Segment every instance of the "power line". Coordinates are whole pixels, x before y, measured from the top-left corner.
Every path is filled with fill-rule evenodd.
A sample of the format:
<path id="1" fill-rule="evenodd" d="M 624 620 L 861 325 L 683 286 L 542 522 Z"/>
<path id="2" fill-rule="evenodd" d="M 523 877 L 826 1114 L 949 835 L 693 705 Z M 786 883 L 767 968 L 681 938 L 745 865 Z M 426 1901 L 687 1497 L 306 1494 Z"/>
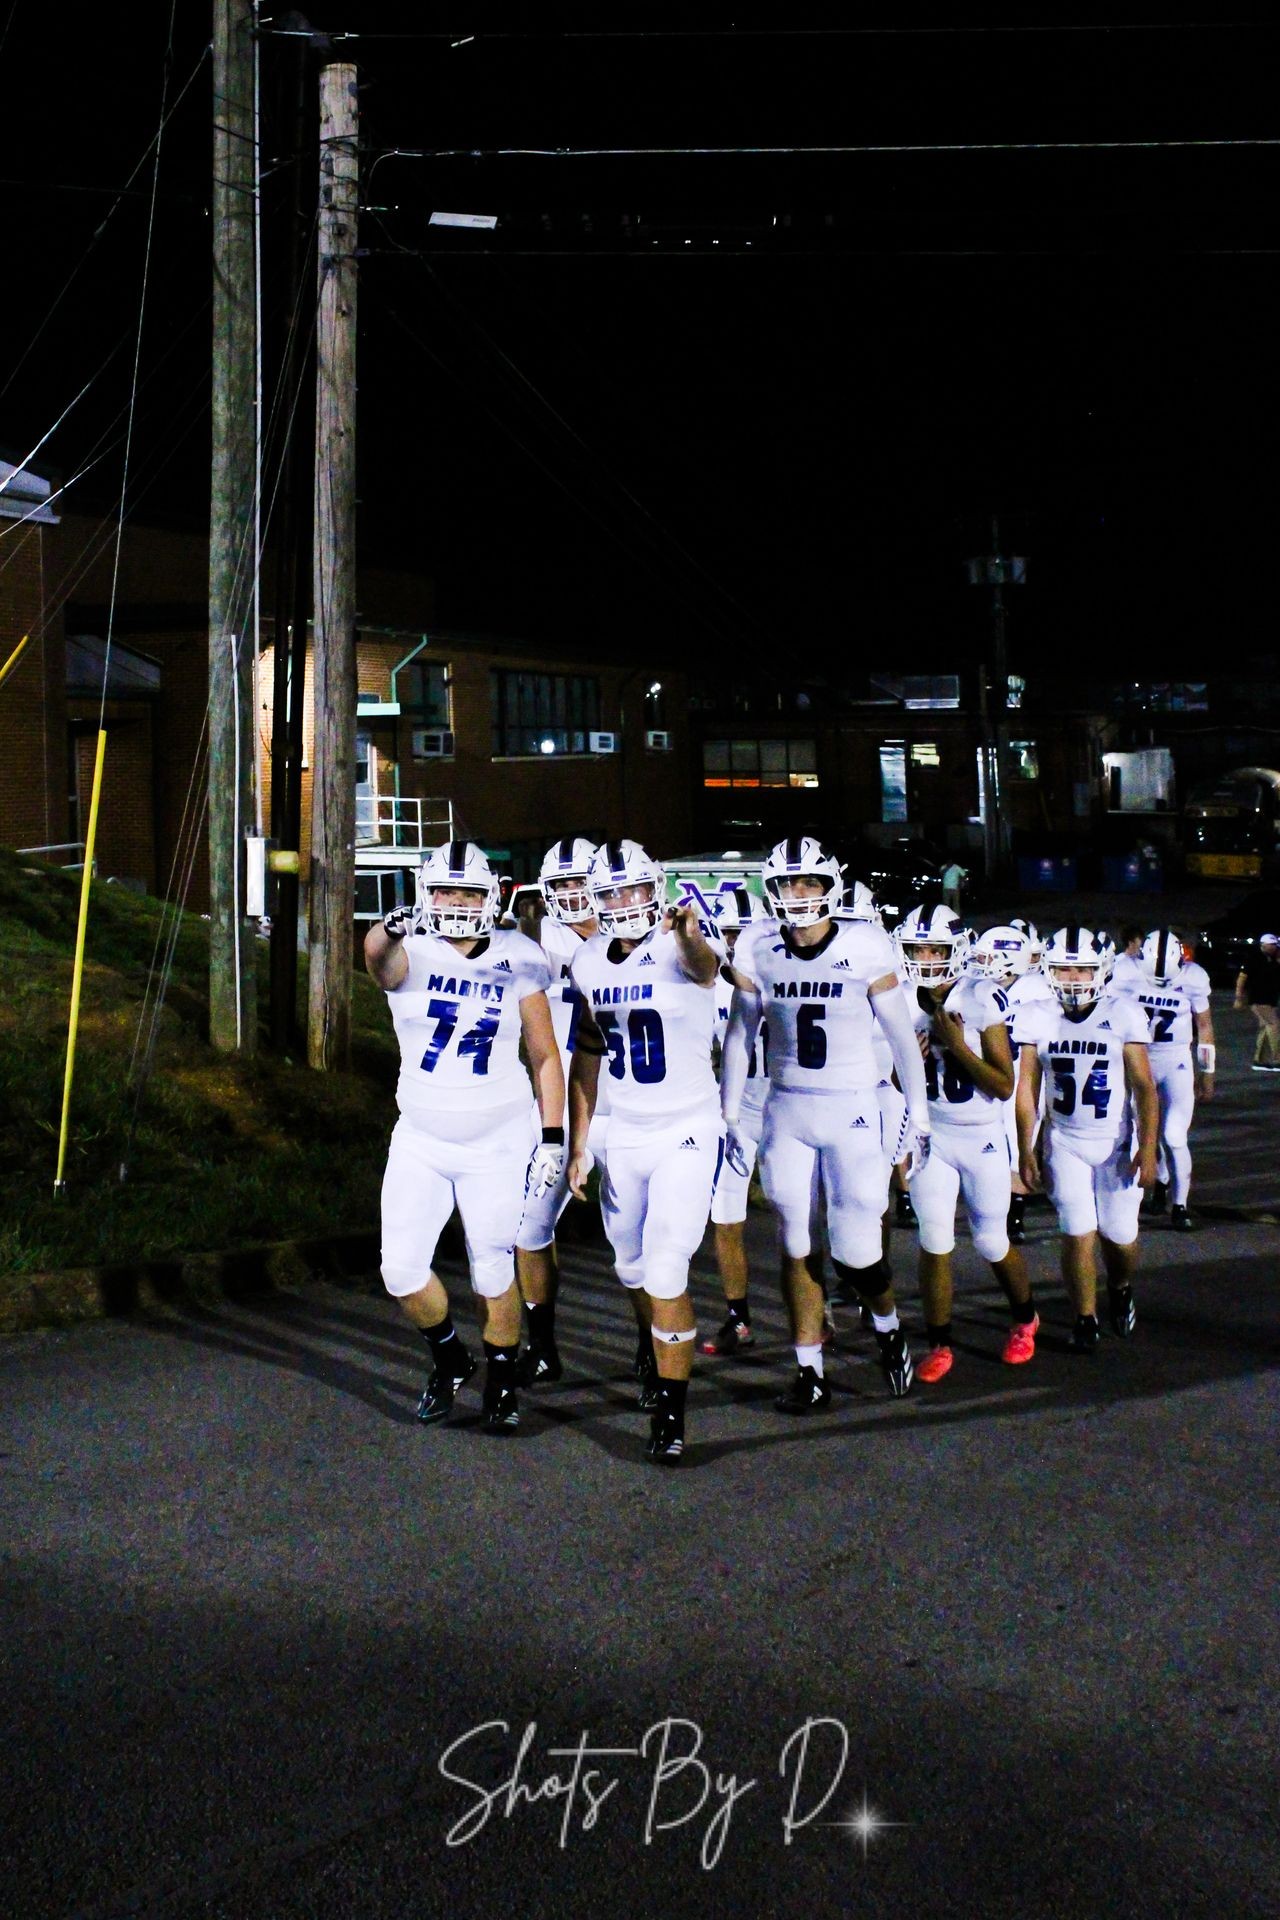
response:
<path id="1" fill-rule="evenodd" d="M 1265 23 L 1254 21 L 1148 22 L 980 25 L 825 27 L 763 27 L 544 29 L 510 29 L 462 32 L 440 29 L 416 31 L 330 31 L 323 36 L 331 43 L 351 41 L 447 43 L 453 49 L 490 42 L 535 42 L 551 45 L 568 42 L 716 40 L 731 41 L 782 39 L 830 40 L 852 38 L 910 39 L 931 38 L 975 38 L 1103 34 L 1213 33 L 1266 30 Z M 269 18 L 259 25 L 264 37 L 315 39 L 312 30 L 272 28 Z"/>
<path id="2" fill-rule="evenodd" d="M 1172 150 L 1261 149 L 1280 147 L 1280 136 L 1247 136 L 1031 141 L 882 142 L 876 143 L 757 145 L 650 145 L 623 147 L 544 146 L 540 147 L 448 147 L 425 149 L 387 148 L 376 154 L 369 170 L 369 184 L 375 167 L 388 158 L 427 160 L 697 158 L 886 156 L 1074 152 L 1130 152 Z"/>

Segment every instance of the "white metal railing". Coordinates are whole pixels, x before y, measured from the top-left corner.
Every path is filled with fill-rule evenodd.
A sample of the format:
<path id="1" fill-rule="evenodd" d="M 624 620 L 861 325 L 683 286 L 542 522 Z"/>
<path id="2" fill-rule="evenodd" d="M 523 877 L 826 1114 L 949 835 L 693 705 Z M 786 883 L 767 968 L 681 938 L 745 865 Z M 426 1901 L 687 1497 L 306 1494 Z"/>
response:
<path id="1" fill-rule="evenodd" d="M 401 849 L 423 849 L 456 838 L 453 803 L 446 799 L 358 794 L 356 798 L 356 846 L 362 848 L 382 846 Z"/>
<path id="2" fill-rule="evenodd" d="M 69 852 L 84 855 L 85 842 L 70 842 L 14 849 L 16 855 L 43 856 Z M 67 871 L 82 871 L 84 862 L 82 858 L 78 860 L 55 862 L 59 867 Z M 94 877 L 97 872 L 97 860 L 94 864 Z"/>

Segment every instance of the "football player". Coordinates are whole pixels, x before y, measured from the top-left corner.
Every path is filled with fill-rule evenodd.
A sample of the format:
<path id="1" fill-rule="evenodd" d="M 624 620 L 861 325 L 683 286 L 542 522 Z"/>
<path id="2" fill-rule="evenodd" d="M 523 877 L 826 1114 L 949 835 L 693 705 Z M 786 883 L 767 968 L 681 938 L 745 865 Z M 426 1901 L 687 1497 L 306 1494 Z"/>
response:
<path id="1" fill-rule="evenodd" d="M 570 964 L 583 942 L 597 932 L 594 904 L 587 890 L 587 876 L 596 848 L 588 839 L 562 838 L 545 853 L 538 881 L 546 910 L 535 932 L 551 971 L 550 1009 L 566 1083 L 581 1003 L 569 977 Z M 522 1379 L 528 1386 L 561 1379 L 562 1367 L 555 1339 L 555 1308 L 558 1274 L 554 1234 L 570 1195 L 566 1170 L 552 1188 L 528 1200 L 516 1241 L 516 1270 L 529 1321 L 529 1346 L 522 1361 Z M 608 1107 L 607 1084 L 599 1090 L 588 1146 L 603 1180 Z"/>
<path id="2" fill-rule="evenodd" d="M 1042 946 L 1033 922 L 1013 921 L 978 935 L 968 961 L 968 969 L 1000 986 L 1008 1001 L 1006 1021 L 1011 1034 L 1019 1006 L 1038 999 L 1053 1001 L 1053 995 L 1038 965 Z M 1026 1243 L 1025 1215 L 1027 1192 L 1020 1173 L 1016 1117 L 1016 1087 L 1015 1096 L 1005 1103 L 1005 1119 L 1010 1161 L 1010 1197 L 1007 1226 L 1010 1243 L 1018 1247 Z M 1015 1082 L 1019 1069 L 1018 1050 L 1013 1048 Z"/>
<path id="3" fill-rule="evenodd" d="M 825 1196 L 830 1247 L 838 1278 L 870 1308 L 889 1390 L 898 1397 L 911 1389 L 912 1363 L 883 1260 L 881 1222 L 887 1202 L 887 1169 L 907 1153 L 914 1171 L 927 1156 L 929 1129 L 923 1066 L 899 983 L 892 944 L 881 926 L 834 919 L 844 891 L 841 865 L 817 840 L 796 836 L 775 846 L 762 868 L 763 889 L 777 924 L 761 924 L 740 935 L 734 959 L 735 996 L 724 1047 L 721 1092 L 728 1159 L 742 1166 L 741 1099 L 760 1020 L 767 1028 L 770 1080 L 760 1147 L 763 1187 L 777 1217 L 798 1368 L 793 1385 L 776 1403 L 780 1411 L 808 1414 L 831 1400 L 822 1361 L 823 1293 L 805 1265 L 812 1245 L 810 1224 L 815 1170 Z M 877 1022 L 883 1027 L 906 1103 L 901 1142 L 884 1151 L 872 1036 Z"/>
<path id="4" fill-rule="evenodd" d="M 694 906 L 665 907 L 665 873 L 638 844 L 625 838 L 599 847 L 586 877 L 600 930 L 572 958 L 569 977 L 583 1004 L 570 1075 L 570 1185 L 580 1198 L 590 1169 L 589 1129 L 601 1078 L 608 1080 L 610 1103 L 608 1167 L 601 1189 L 602 1215 L 620 1280 L 629 1293 L 640 1334 L 641 1407 L 652 1413 L 646 1456 L 657 1464 L 675 1465 L 683 1456 L 685 1399 L 692 1364 L 696 1322 L 688 1292 L 688 1267 L 705 1231 L 724 1146 L 712 1060 L 716 981 L 724 950 L 707 942 Z"/>
<path id="5" fill-rule="evenodd" d="M 1017 1097 L 1022 1178 L 1032 1192 L 1041 1184 L 1035 1153 L 1042 1076 L 1049 1077 L 1043 1179 L 1057 1212 L 1062 1241 L 1062 1273 L 1076 1316 L 1070 1343 L 1076 1353 L 1094 1353 L 1098 1344 L 1096 1245 L 1100 1238 L 1107 1275 L 1111 1325 L 1118 1336 L 1129 1337 L 1137 1326 L 1133 1290 L 1141 1194 L 1155 1179 L 1159 1107 L 1150 1065 L 1146 1014 L 1131 994 L 1106 992 L 1115 952 L 1106 937 L 1075 926 L 1059 929 L 1045 947 L 1042 966 L 1058 1005 L 1036 1002 L 1019 1009 L 1013 1035 L 1022 1052 Z"/>
<path id="6" fill-rule="evenodd" d="M 369 932 L 363 945 L 367 970 L 388 997 L 402 1058 L 397 1094 L 400 1117 L 392 1134 L 382 1192 L 382 1273 L 385 1285 L 432 1348 L 432 1373 L 416 1413 L 425 1424 L 444 1420 L 477 1364 L 453 1328 L 446 1291 L 431 1267 L 438 1240 L 456 1204 L 463 1223 L 472 1285 L 480 1299 L 486 1371 L 481 1427 L 498 1434 L 518 1426 L 517 1373 L 521 1304 L 515 1278 L 514 1245 L 527 1193 L 536 1198 L 558 1182 L 564 1162 L 564 1079 L 547 998 L 550 973 L 540 949 L 518 931 L 496 929 L 501 889 L 484 853 L 475 843 L 454 841 L 431 852 L 419 871 L 417 910 L 396 909 Z M 532 1073 L 543 1132 L 532 1154 L 528 1074 L 519 1054 L 522 1040 Z"/>
<path id="7" fill-rule="evenodd" d="M 755 1344 L 751 1326 L 745 1230 L 750 1182 L 760 1138 L 768 1083 L 765 1035 L 761 1028 L 751 1055 L 740 1111 L 743 1167 L 722 1164 L 711 1207 L 717 1265 L 725 1295 L 726 1319 L 715 1335 L 702 1342 L 702 1352 L 714 1357 L 740 1353 Z M 744 887 L 720 894 L 714 924 L 725 945 L 729 962 L 720 968 L 716 994 L 717 1031 L 722 1045 L 729 1018 L 733 991 L 732 956 L 741 933 L 755 917 L 766 918 L 765 910 Z"/>
<path id="8" fill-rule="evenodd" d="M 1172 1194 L 1170 1225 L 1176 1231 L 1190 1231 L 1192 1224 L 1188 1209 L 1192 1167 L 1188 1135 L 1197 1099 L 1213 1098 L 1216 1056 L 1209 978 L 1202 966 L 1185 959 L 1181 939 L 1169 929 L 1159 929 L 1146 934 L 1140 953 L 1140 975 L 1127 986 L 1145 1010 L 1149 1024 L 1150 1060 L 1160 1104 L 1160 1143 L 1168 1164 Z"/>
<path id="9" fill-rule="evenodd" d="M 893 935 L 901 972 L 913 999 L 913 1021 L 924 1060 L 932 1134 L 928 1161 L 915 1178 L 913 1196 L 919 1221 L 919 1281 L 930 1351 L 916 1367 L 918 1378 L 929 1384 L 943 1379 L 952 1369 L 952 1264 L 957 1200 L 963 1194 L 975 1249 L 990 1265 L 1010 1305 L 1011 1325 L 1001 1357 L 1009 1365 L 1032 1360 L 1039 1323 L 1022 1254 L 1010 1244 L 1008 1230 L 1010 1158 L 1004 1117 L 1016 1088 L 1004 990 L 979 971 L 967 970 L 974 938 L 948 907 L 921 905 L 908 912 Z M 988 935 L 979 966 L 1004 963 L 1011 955 L 995 949 Z"/>

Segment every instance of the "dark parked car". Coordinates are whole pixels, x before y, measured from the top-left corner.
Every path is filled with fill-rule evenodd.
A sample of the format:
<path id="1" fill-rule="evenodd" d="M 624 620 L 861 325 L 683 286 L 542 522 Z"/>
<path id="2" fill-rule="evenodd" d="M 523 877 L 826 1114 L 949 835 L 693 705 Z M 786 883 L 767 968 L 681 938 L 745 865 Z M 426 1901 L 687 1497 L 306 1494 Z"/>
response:
<path id="1" fill-rule="evenodd" d="M 911 906 L 923 900 L 932 904 L 942 899 L 942 868 L 936 859 L 919 849 L 908 846 L 904 848 L 864 848 L 855 852 L 846 862 L 849 879 L 861 879 L 870 887 L 881 909 L 886 927 L 892 929 Z M 962 891 L 962 908 L 972 905 L 973 878 L 971 874 Z"/>
<path id="2" fill-rule="evenodd" d="M 1268 887 L 1254 890 L 1228 912 L 1206 925 L 1197 943 L 1197 957 L 1209 972 L 1214 985 L 1232 987 L 1245 958 L 1255 949 L 1259 935 L 1269 932 L 1280 934 L 1280 889 Z"/>

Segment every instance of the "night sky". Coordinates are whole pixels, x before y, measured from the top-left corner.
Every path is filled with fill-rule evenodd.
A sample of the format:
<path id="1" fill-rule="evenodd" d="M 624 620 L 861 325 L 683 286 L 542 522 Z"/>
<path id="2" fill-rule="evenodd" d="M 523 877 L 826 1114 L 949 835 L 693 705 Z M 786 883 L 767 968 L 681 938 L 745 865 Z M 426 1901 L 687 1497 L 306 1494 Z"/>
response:
<path id="1" fill-rule="evenodd" d="M 537 31 L 503 38 L 501 10 L 349 5 L 310 14 L 359 65 L 365 158 L 359 414 L 362 554 L 434 574 L 443 623 L 584 642 L 610 654 L 696 655 L 728 673 L 748 650 L 778 666 L 946 669 L 969 664 L 987 615 L 961 564 L 988 547 L 992 511 L 1032 569 L 1014 604 L 1011 665 L 1025 671 L 1044 659 L 1195 676 L 1232 657 L 1274 654 L 1280 145 L 981 152 L 984 143 L 1280 141 L 1274 86 L 1280 30 L 1255 26 L 1045 32 L 945 31 L 822 33 L 839 12 L 774 10 L 790 33 L 737 33 L 709 10 L 539 8 Z M 158 123 L 170 6 L 149 0 L 84 27 L 33 0 L 0 1 L 10 248 L 0 445 L 26 453 L 92 376 L 96 379 L 40 456 L 67 476 L 81 468 L 127 403 L 151 178 L 148 162 L 111 212 Z M 137 512 L 206 517 L 209 65 L 204 62 L 166 130 L 133 459 Z M 298 159 L 287 104 L 296 41 L 268 38 L 263 78 L 269 205 L 265 302 L 273 342 L 288 305 L 281 212 Z M 781 155 L 473 158 L 475 149 L 572 146 L 928 146 L 962 151 Z M 201 0 L 180 0 L 169 100 L 196 69 L 209 24 Z M 72 497 L 100 507 L 120 483 L 117 443 Z M 495 233 L 428 230 L 431 209 L 498 214 Z M 465 149 L 463 158 L 377 158 L 393 149 Z"/>

